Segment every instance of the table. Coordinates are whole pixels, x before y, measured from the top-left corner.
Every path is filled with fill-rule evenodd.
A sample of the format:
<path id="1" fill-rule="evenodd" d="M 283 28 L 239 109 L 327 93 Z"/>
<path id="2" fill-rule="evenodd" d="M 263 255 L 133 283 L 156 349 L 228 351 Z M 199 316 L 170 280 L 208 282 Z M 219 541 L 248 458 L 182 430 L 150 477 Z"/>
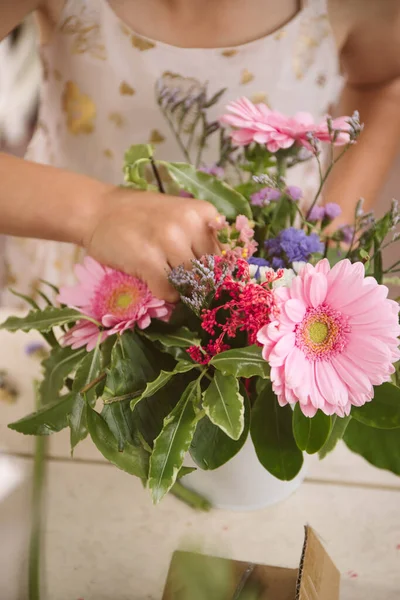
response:
<path id="1" fill-rule="evenodd" d="M 283 503 L 257 512 L 237 513 L 214 510 L 209 513 L 196 513 L 172 497 L 166 498 L 156 509 L 138 480 L 105 463 L 95 447 L 86 440 L 76 449 L 74 460 L 70 457 L 68 431 L 49 438 L 46 496 L 45 557 L 46 598 L 53 600 L 160 600 L 172 552 L 177 549 L 194 549 L 215 555 L 282 566 L 296 567 L 301 550 L 304 524 L 310 524 L 319 533 L 329 553 L 342 573 L 341 600 L 398 600 L 400 596 L 400 478 L 371 466 L 360 457 L 351 453 L 342 445 L 323 462 L 313 461 L 306 481 L 297 492 Z M 29 521 L 29 499 L 34 440 L 7 429 L 6 424 L 33 410 L 32 380 L 40 373 L 39 361 L 25 354 L 26 343 L 40 339 L 37 334 L 11 334 L 0 331 L 0 369 L 5 367 L 18 382 L 20 396 L 15 404 L 0 403 L 0 450 L 22 470 L 23 480 L 14 492 L 0 502 L 0 599 L 7 600 L 26 598 L 25 580 Z M 3 309 L 0 313 L 0 322 L 8 315 Z"/>

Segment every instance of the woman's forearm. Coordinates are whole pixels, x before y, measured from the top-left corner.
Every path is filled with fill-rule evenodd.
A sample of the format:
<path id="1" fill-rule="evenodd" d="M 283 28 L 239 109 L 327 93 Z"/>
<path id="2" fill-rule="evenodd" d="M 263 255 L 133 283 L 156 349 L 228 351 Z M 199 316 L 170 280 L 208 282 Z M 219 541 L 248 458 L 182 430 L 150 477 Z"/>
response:
<path id="1" fill-rule="evenodd" d="M 98 207 L 110 186 L 84 176 L 51 167 L 36 164 L 0 153 L 0 233 L 16 236 L 33 237 L 67 242 L 82 245 L 88 230 L 96 214 Z"/>
<path id="2" fill-rule="evenodd" d="M 400 79 L 383 86 L 366 88 L 346 86 L 342 94 L 337 113 L 350 115 L 357 109 L 360 114 L 360 119 L 365 126 L 357 144 L 349 150 L 335 166 L 327 182 L 324 195 L 324 202 L 337 202 L 343 210 L 340 222 L 351 223 L 354 218 L 355 207 L 360 197 L 365 198 L 364 211 L 372 208 L 400 146 Z"/>

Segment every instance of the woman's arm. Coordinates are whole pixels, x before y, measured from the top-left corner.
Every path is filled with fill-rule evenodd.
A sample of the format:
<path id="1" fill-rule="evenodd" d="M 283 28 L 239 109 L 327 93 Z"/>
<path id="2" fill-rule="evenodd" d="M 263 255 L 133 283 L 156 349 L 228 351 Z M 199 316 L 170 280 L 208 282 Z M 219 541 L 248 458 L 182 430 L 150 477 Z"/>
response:
<path id="1" fill-rule="evenodd" d="M 108 185 L 84 176 L 0 154 L 0 233 L 18 236 L 25 236 L 73 243 L 82 246 L 98 261 L 136 276 L 147 282 L 154 294 L 171 301 L 177 296 L 167 280 L 167 273 L 171 268 L 208 253 L 219 253 L 219 248 L 209 224 L 217 215 L 216 209 L 210 204 L 199 200 L 168 196 L 163 194 L 128 190 Z"/>
<path id="2" fill-rule="evenodd" d="M 349 223 L 353 220 L 355 206 L 360 196 L 365 199 L 364 209 L 369 210 L 373 205 L 397 153 L 400 148 L 400 3 L 395 0 L 330 0 L 330 16 L 337 33 L 342 67 L 347 81 L 337 109 L 338 114 L 352 114 L 354 110 L 359 110 L 361 122 L 366 125 L 356 146 L 350 150 L 335 167 L 327 183 L 324 196 L 325 202 L 336 202 L 340 204 L 343 212 L 340 221 Z"/>

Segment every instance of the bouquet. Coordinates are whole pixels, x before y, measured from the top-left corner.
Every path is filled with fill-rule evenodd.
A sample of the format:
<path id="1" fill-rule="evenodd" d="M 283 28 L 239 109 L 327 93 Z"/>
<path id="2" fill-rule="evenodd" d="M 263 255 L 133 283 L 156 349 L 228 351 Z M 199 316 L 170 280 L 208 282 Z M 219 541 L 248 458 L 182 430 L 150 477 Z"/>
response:
<path id="1" fill-rule="evenodd" d="M 69 427 L 72 451 L 88 435 L 106 459 L 124 471 L 141 478 L 156 503 L 195 467 L 184 465 L 188 452 L 198 469 L 216 469 L 236 455 L 250 436 L 259 460 L 265 469 L 280 480 L 292 480 L 302 467 L 304 453 L 327 455 L 340 439 L 373 464 L 400 474 L 400 404 L 399 373 L 394 365 L 399 358 L 399 303 L 389 299 L 385 283 L 396 282 L 397 263 L 384 271 L 381 250 L 397 240 L 398 203 L 378 221 L 358 203 L 353 226 L 331 227 L 341 208 L 335 204 L 319 205 L 324 183 L 336 161 L 352 146 L 362 130 L 358 115 L 316 122 L 304 112 L 290 118 L 243 98 L 230 104 L 218 123 L 203 122 L 203 140 L 218 134 L 220 142 L 220 160 L 211 166 L 159 161 L 149 145 L 132 146 L 126 153 L 124 171 L 126 187 L 190 196 L 211 202 L 221 215 L 211 224 L 223 252 L 194 259 L 190 269 L 180 266 L 168 274 L 181 299 L 175 306 L 154 297 L 144 282 L 102 265 L 88 256 L 76 268 L 77 286 L 57 290 L 55 303 L 41 290 L 46 307 L 41 309 L 31 298 L 24 298 L 33 308 L 25 318 L 10 317 L 1 327 L 6 330 L 40 331 L 50 348 L 43 362 L 43 376 L 38 389 L 41 408 L 8 427 L 24 434 L 48 435 Z M 289 169 L 309 159 L 317 162 L 321 183 L 313 201 L 304 209 L 301 188 L 286 183 Z M 173 109 L 176 120 L 185 118 L 185 104 Z M 328 156 L 326 169 L 322 158 Z"/>

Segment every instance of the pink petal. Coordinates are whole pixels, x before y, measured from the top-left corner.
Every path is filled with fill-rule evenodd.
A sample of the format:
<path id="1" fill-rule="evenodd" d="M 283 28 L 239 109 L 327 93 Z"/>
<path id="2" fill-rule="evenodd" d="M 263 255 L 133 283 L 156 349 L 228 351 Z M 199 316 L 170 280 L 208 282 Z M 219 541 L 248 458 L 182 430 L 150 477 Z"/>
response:
<path id="1" fill-rule="evenodd" d="M 326 276 L 322 273 L 316 273 L 313 274 L 310 278 L 310 286 L 308 292 L 311 303 L 314 308 L 320 306 L 325 300 L 327 294 L 328 286 Z"/>
<path id="2" fill-rule="evenodd" d="M 306 308 L 304 304 L 299 300 L 294 298 L 287 301 L 284 305 L 284 310 L 289 319 L 290 319 L 295 323 L 300 323 L 304 317 L 306 312 Z"/>

